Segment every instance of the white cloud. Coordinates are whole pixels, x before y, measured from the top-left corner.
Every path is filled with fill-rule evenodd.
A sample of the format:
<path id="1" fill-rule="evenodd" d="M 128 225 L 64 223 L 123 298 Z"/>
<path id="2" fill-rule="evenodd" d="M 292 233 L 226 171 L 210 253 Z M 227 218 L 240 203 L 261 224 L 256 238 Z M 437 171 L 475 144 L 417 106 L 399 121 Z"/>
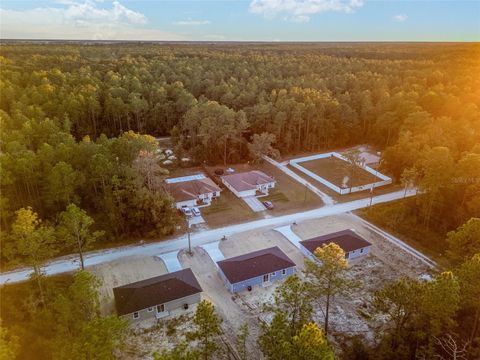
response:
<path id="1" fill-rule="evenodd" d="M 254 14 L 262 15 L 267 18 L 273 18 L 280 14 L 285 14 L 287 20 L 298 22 L 306 22 L 310 20 L 310 16 L 318 13 L 332 11 L 350 13 L 356 8 L 363 6 L 363 0 L 252 0 L 249 6 L 249 11 Z"/>
<path id="2" fill-rule="evenodd" d="M 205 25 L 210 24 L 210 21 L 206 20 L 196 20 L 189 19 L 185 20 L 177 21 L 173 23 L 174 25 L 191 26 Z"/>
<path id="3" fill-rule="evenodd" d="M 20 11 L 16 10 L 0 9 L 0 34 L 0 38 L 29 39 L 105 40 L 180 40 L 181 36 L 153 28 L 147 27 L 148 20 L 144 14 L 127 8 L 117 1 L 105 3 L 100 3 L 90 0 L 81 1 L 69 0 L 58 1 L 56 6 L 39 7 Z"/>
<path id="4" fill-rule="evenodd" d="M 409 17 L 405 14 L 398 14 L 394 16 L 393 15 L 393 20 L 397 22 L 403 22 L 407 20 L 408 18 Z"/>

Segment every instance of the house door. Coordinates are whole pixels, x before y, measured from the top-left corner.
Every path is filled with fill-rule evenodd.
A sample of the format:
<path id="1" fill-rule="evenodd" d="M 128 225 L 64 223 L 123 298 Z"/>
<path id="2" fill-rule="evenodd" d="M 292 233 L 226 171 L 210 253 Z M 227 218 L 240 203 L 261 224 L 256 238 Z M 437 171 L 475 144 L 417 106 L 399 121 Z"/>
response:
<path id="1" fill-rule="evenodd" d="M 269 275 L 267 274 L 263 276 L 263 282 L 268 282 L 269 280 Z"/>
<path id="2" fill-rule="evenodd" d="M 157 305 L 156 310 L 157 308 L 157 314 L 161 314 L 165 312 L 165 309 L 164 304 L 160 304 L 162 305 Z"/>

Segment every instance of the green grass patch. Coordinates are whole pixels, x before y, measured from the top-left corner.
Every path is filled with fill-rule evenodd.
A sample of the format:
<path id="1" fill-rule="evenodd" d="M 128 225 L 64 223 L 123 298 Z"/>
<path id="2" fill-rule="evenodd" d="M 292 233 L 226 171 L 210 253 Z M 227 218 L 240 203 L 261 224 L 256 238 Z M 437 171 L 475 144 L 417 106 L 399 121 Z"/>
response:
<path id="1" fill-rule="evenodd" d="M 213 201 L 211 205 L 202 209 L 202 212 L 205 214 L 212 214 L 224 211 L 231 209 L 231 207 L 227 202 Z"/>
<path id="2" fill-rule="evenodd" d="M 263 201 L 280 202 L 288 202 L 290 201 L 286 195 L 282 192 L 279 191 L 275 189 L 272 189 L 269 195 L 264 197 L 259 198 L 259 200 Z"/>

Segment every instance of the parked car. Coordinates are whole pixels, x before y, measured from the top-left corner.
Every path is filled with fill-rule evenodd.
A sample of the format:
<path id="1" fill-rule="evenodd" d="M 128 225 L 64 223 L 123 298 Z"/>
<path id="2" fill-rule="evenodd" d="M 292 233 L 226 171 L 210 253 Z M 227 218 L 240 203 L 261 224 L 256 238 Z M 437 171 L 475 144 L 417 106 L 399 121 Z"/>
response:
<path id="1" fill-rule="evenodd" d="M 266 208 L 270 210 L 274 208 L 274 206 L 272 202 L 268 201 L 263 201 L 262 203 Z"/>
<path id="2" fill-rule="evenodd" d="M 186 206 L 182 206 L 181 211 L 187 216 L 192 216 L 192 211 Z"/>
<path id="3" fill-rule="evenodd" d="M 200 216 L 201 214 L 199 209 L 195 207 L 193 207 L 192 210 L 193 215 L 196 216 Z"/>

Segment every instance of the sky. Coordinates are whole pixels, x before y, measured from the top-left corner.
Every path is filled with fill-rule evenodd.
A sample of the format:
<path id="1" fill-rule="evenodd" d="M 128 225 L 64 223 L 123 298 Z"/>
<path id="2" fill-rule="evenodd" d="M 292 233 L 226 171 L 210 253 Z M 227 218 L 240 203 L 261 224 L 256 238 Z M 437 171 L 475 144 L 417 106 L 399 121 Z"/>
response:
<path id="1" fill-rule="evenodd" d="M 48 1 L 0 0 L 0 39 L 58 39 L 81 40 L 170 40 L 193 41 L 480 41 L 480 0 L 465 1 L 429 0 L 386 0 L 382 1 L 358 0 L 240 0 L 206 1 L 116 0 L 52 0 Z"/>

